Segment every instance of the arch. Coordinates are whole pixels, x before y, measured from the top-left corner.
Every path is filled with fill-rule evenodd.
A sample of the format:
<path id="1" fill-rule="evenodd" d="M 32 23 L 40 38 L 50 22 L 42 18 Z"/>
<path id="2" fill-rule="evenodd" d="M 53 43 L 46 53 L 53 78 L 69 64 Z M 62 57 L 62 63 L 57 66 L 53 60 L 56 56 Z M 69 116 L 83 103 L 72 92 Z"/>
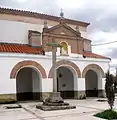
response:
<path id="1" fill-rule="evenodd" d="M 40 93 L 41 90 L 42 92 L 42 86 L 41 82 L 42 84 L 41 79 L 42 81 L 40 73 L 39 74 L 38 70 L 35 69 L 29 66 L 30 67 L 24 67 L 19 70 L 16 76 L 16 91 L 17 101 L 26 100 L 40 100 L 40 96 L 41 97 L 39 93 Z"/>
<path id="2" fill-rule="evenodd" d="M 42 76 L 42 78 L 47 78 L 47 76 L 44 68 L 38 63 L 34 61 L 30 61 L 26 60 L 28 61 L 22 61 L 16 64 L 13 68 L 10 74 L 10 78 L 12 79 L 16 78 L 18 71 L 22 68 L 30 66 L 36 68 L 39 72 L 40 70 L 40 72 Z"/>
<path id="3" fill-rule="evenodd" d="M 75 92 L 74 91 L 77 85 L 77 78 L 76 71 L 72 70 L 74 69 L 69 66 L 61 66 L 57 68 L 57 91 L 60 92 L 62 98 L 65 99 L 73 99 L 75 95 Z"/>
<path id="4" fill-rule="evenodd" d="M 96 69 L 100 71 L 102 75 L 102 77 L 105 77 L 104 71 L 103 70 L 99 65 L 95 64 L 91 64 L 87 65 L 84 69 L 82 73 L 82 78 L 85 78 L 85 76 L 88 70 L 92 70 Z"/>
<path id="5" fill-rule="evenodd" d="M 73 68 L 76 72 L 78 77 L 81 78 L 81 73 L 79 67 L 74 63 L 70 61 L 66 60 L 62 60 L 55 63 L 57 64 L 55 65 L 57 69 L 59 66 L 69 66 Z M 48 78 L 52 78 L 53 72 L 52 73 L 53 69 L 53 66 L 52 66 L 49 72 Z"/>
<path id="6" fill-rule="evenodd" d="M 92 71 L 91 69 L 87 71 L 85 77 L 85 87 L 86 97 L 98 97 L 98 85 L 99 79 L 100 79 L 98 74 L 93 70 Z"/>
<path id="7" fill-rule="evenodd" d="M 63 41 L 59 43 L 63 46 L 60 48 L 60 54 L 63 55 L 68 55 L 68 43 L 65 41 Z"/>

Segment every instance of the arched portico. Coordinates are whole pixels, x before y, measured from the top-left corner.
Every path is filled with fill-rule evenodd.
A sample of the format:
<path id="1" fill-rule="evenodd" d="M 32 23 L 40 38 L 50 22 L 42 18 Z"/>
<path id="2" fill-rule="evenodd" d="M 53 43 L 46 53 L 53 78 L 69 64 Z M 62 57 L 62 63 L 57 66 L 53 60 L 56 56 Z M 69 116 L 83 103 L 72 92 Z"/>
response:
<path id="1" fill-rule="evenodd" d="M 76 72 L 72 67 L 64 65 L 65 66 L 61 66 L 57 68 L 57 91 L 61 93 L 61 97 L 65 99 L 73 99 L 75 96 L 75 92 L 74 92 L 76 87 L 77 90 L 78 86 L 76 85 L 78 85 L 77 81 L 78 79 L 76 73 Z"/>
<path id="2" fill-rule="evenodd" d="M 66 60 L 62 60 L 57 62 L 56 62 L 57 78 L 57 83 L 58 91 L 61 92 L 61 96 L 64 98 L 68 99 L 73 98 L 77 98 L 77 96 L 75 94 L 76 91 L 78 91 L 78 78 L 82 77 L 81 76 L 81 74 L 80 70 L 76 64 L 70 61 Z M 50 68 L 49 76 L 47 77 L 52 78 L 53 73 L 52 69 L 53 71 L 53 65 L 51 69 Z"/>
<path id="3" fill-rule="evenodd" d="M 39 100 L 40 98 L 40 93 L 42 90 L 42 78 L 46 78 L 47 77 L 44 69 L 40 64 L 34 61 L 22 61 L 15 65 L 11 72 L 10 77 L 11 78 L 13 79 L 14 77 L 16 80 L 16 92 L 17 100 Z"/>
<path id="4" fill-rule="evenodd" d="M 25 67 L 28 67 L 29 66 L 34 68 L 40 72 L 42 77 L 43 78 L 47 78 L 47 76 L 44 68 L 38 63 L 34 61 L 30 61 L 26 60 L 27 61 L 22 61 L 16 64 L 13 68 L 10 74 L 10 78 L 12 79 L 16 78 L 17 74 L 19 70 Z"/>
<path id="5" fill-rule="evenodd" d="M 91 65 L 87 65 L 84 69 L 82 73 L 82 77 L 85 78 L 85 82 L 86 96 L 89 97 L 98 97 L 100 94 L 100 90 L 102 93 L 102 88 L 101 90 L 102 86 L 102 80 L 104 77 L 105 76 L 104 73 L 103 69 L 98 65 L 94 64 L 89 64 Z"/>
<path id="6" fill-rule="evenodd" d="M 75 70 L 78 77 L 81 78 L 81 72 L 78 66 L 74 63 L 68 60 L 63 60 L 56 62 L 56 66 L 55 64 L 56 68 L 57 68 L 61 66 L 68 65 L 66 66 L 70 66 Z M 53 74 L 53 71 L 52 73 L 53 69 L 54 66 L 52 66 L 49 72 L 48 78 L 52 78 Z"/>

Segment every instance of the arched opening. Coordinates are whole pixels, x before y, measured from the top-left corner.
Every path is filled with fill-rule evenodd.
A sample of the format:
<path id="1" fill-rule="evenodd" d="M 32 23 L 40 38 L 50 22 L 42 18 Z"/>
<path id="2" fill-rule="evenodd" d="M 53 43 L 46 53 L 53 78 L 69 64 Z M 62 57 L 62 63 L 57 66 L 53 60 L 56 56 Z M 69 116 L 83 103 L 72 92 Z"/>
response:
<path id="1" fill-rule="evenodd" d="M 86 72 L 85 79 L 86 93 L 86 97 L 98 97 L 98 77 L 97 73 L 93 70 L 89 70 Z"/>
<path id="2" fill-rule="evenodd" d="M 23 67 L 25 68 L 21 68 L 18 72 L 16 78 L 16 86 L 17 94 L 17 98 L 18 102 L 20 100 L 39 100 L 40 98 L 39 91 L 40 93 L 41 86 L 40 88 L 41 77 L 39 71 L 36 70 L 36 69 L 28 67 Z"/>
<path id="3" fill-rule="evenodd" d="M 56 64 L 56 68 L 59 68 L 61 66 L 66 66 L 64 67 L 68 66 L 67 67 L 69 66 L 69 68 L 71 71 L 75 71 L 72 73 L 76 73 L 75 77 L 77 77 L 81 78 L 81 72 L 78 66 L 74 63 L 68 60 L 60 60 L 62 61 L 57 61 Z M 52 78 L 53 74 L 53 70 L 54 66 L 52 66 L 49 72 L 48 78 Z"/>
<path id="4" fill-rule="evenodd" d="M 65 99 L 73 99 L 74 97 L 74 88 L 75 88 L 77 84 L 74 82 L 77 82 L 76 78 L 77 79 L 75 72 L 72 68 L 66 66 L 62 66 L 58 68 L 57 71 L 57 88 L 58 92 L 62 93 L 61 94 L 61 97 Z"/>
<path id="5" fill-rule="evenodd" d="M 68 55 L 68 46 L 66 42 L 62 42 L 60 43 L 62 47 L 60 49 L 60 54 L 63 55 Z"/>

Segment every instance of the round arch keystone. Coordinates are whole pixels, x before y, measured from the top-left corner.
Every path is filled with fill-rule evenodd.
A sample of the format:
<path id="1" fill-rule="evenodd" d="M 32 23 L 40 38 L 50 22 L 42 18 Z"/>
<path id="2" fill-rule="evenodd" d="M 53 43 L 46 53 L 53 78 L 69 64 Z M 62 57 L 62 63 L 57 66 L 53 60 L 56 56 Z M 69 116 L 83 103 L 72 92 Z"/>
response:
<path id="1" fill-rule="evenodd" d="M 70 61 L 66 60 L 62 60 L 55 63 L 57 64 L 55 65 L 57 69 L 59 66 L 66 66 L 67 65 L 72 67 L 72 69 L 73 67 L 76 72 L 79 78 L 81 78 L 81 73 L 79 67 L 74 63 Z M 52 66 L 49 72 L 48 78 L 52 78 L 53 74 L 53 66 Z"/>
<path id="2" fill-rule="evenodd" d="M 91 70 L 96 69 L 97 69 L 101 71 L 102 77 L 105 77 L 104 71 L 103 70 L 99 65 L 95 64 L 89 64 L 91 65 L 87 65 L 84 69 L 82 73 L 82 78 L 85 78 L 85 74 L 86 76 L 87 71 L 93 69 Z"/>
<path id="3" fill-rule="evenodd" d="M 34 61 L 22 61 L 18 63 L 13 67 L 13 68 L 10 74 L 10 78 L 12 79 L 16 78 L 18 71 L 22 68 L 30 66 L 35 67 L 39 72 L 40 70 L 40 72 L 42 76 L 42 78 L 47 78 L 47 76 L 44 68 L 38 63 Z"/>

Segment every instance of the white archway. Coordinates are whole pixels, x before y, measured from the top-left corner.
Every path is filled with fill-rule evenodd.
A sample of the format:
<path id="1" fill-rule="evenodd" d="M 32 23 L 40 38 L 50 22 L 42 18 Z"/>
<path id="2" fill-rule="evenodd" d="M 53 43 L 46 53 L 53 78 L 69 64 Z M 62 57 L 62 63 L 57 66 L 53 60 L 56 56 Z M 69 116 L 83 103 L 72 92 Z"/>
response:
<path id="1" fill-rule="evenodd" d="M 74 90 L 75 91 L 77 88 L 78 90 L 78 80 L 77 82 L 78 78 L 76 71 L 70 66 L 65 65 L 63 66 L 59 66 L 57 69 L 57 88 L 60 93 L 61 91 L 61 96 L 65 99 L 71 99 L 72 97 L 72 100 L 75 96 Z"/>
<path id="2" fill-rule="evenodd" d="M 99 91 L 102 87 L 102 79 L 103 77 L 101 72 L 100 69 L 97 69 L 91 68 L 86 72 L 85 77 L 85 84 L 86 88 L 85 86 L 86 89 L 86 93 L 87 95 L 85 96 L 90 97 L 98 97 L 99 95 Z M 90 88 L 89 86 L 87 90 L 87 87 L 90 83 Z M 90 93 L 87 94 L 88 91 Z"/>
<path id="3" fill-rule="evenodd" d="M 24 67 L 19 70 L 16 77 L 16 84 L 17 96 L 17 100 L 39 100 L 40 98 L 40 92 L 42 88 L 41 87 L 41 81 L 42 83 L 41 78 L 42 77 L 39 71 L 35 68 L 28 66 L 26 67 Z"/>
<path id="4" fill-rule="evenodd" d="M 96 96 L 102 97 L 100 96 L 104 96 L 104 92 L 102 88 L 104 87 L 103 81 L 104 79 L 102 78 L 105 78 L 104 70 L 98 65 L 96 64 L 90 64 L 86 66 L 83 70 L 82 74 L 82 78 L 85 78 L 86 78 L 86 74 L 89 70 L 90 70 L 94 71 L 94 75 L 96 73 L 98 78 L 97 79 L 98 83 L 97 81 L 98 90 L 97 88 L 98 95 Z M 85 79 L 85 81 L 86 83 L 86 79 Z M 85 88 L 86 88 L 86 87 L 85 86 Z"/>
<path id="5" fill-rule="evenodd" d="M 86 95 L 88 97 L 98 97 L 98 77 L 97 73 L 93 70 L 88 70 L 85 77 L 85 81 Z"/>

